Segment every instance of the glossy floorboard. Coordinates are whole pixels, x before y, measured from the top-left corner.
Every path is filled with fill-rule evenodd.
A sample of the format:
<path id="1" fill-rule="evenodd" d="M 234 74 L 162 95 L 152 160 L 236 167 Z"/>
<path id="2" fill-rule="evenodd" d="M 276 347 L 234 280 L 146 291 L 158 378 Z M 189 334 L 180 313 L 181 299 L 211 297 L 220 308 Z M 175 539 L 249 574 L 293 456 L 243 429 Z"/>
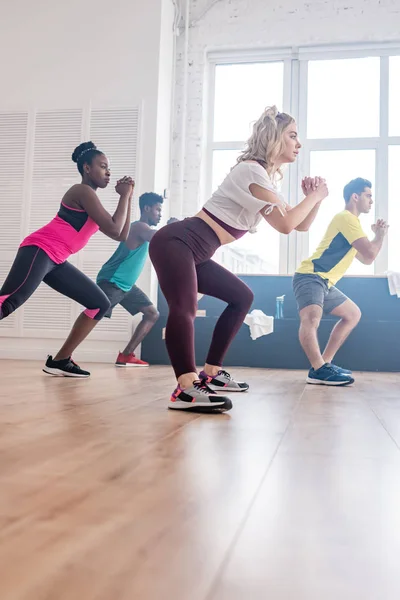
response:
<path id="1" fill-rule="evenodd" d="M 173 383 L 169 367 L 124 370 L 105 365 L 93 365 L 90 380 L 69 380 L 43 375 L 40 363 L 0 361 L 0 593 L 1 600 L 317 600 L 397 600 L 400 596 L 400 374 L 358 374 L 355 386 L 339 389 L 305 386 L 303 372 L 235 369 L 234 374 L 252 384 L 250 393 L 233 395 L 234 409 L 225 415 L 198 415 L 169 411 L 164 408 Z"/>

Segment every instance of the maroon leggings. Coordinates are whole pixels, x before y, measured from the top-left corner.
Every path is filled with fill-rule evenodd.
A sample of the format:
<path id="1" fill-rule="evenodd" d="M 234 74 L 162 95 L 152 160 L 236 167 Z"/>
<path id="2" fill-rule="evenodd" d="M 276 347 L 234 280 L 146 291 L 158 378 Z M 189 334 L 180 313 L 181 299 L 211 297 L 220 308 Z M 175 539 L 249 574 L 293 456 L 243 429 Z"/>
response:
<path id="1" fill-rule="evenodd" d="M 249 287 L 229 271 L 210 259 L 220 245 L 218 237 L 209 225 L 199 218 L 193 217 L 165 226 L 156 233 L 150 243 L 150 257 L 158 276 L 160 286 L 169 305 L 169 314 L 166 329 L 166 345 L 173 368 L 177 377 L 183 374 L 196 371 L 194 343 L 194 321 L 197 309 L 197 292 L 220 299 L 228 304 L 216 324 L 206 362 L 213 365 L 221 366 L 225 353 L 241 325 L 253 301 L 253 294 Z"/>

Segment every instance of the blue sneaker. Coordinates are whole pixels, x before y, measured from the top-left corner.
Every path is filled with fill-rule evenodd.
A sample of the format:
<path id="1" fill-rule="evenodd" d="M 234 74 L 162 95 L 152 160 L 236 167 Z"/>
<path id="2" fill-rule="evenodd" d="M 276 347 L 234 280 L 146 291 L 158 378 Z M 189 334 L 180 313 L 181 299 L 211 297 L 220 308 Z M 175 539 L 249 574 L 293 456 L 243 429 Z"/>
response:
<path id="1" fill-rule="evenodd" d="M 315 371 L 312 367 L 310 370 L 307 377 L 306 382 L 310 384 L 324 385 L 335 386 L 343 386 L 348 385 L 354 383 L 353 377 L 349 374 L 341 372 L 331 364 L 327 363 Z"/>
<path id="2" fill-rule="evenodd" d="M 348 375 L 352 375 L 352 371 L 347 369 L 345 369 L 339 366 L 332 363 L 331 362 L 331 366 L 340 372 Z"/>

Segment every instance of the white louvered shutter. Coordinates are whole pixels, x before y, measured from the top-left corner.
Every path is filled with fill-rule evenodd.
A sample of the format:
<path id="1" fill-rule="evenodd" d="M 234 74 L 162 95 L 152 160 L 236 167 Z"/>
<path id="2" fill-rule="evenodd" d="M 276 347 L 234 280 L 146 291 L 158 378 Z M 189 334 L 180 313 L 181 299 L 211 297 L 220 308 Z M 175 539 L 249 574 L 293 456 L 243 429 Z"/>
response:
<path id="1" fill-rule="evenodd" d="M 28 112 L 0 112 L 0 289 L 7 276 L 21 241 L 22 229 L 22 215 L 24 208 L 24 187 L 26 167 L 26 151 L 28 124 Z M 0 336 L 12 336 L 17 335 L 16 320 L 16 312 L 0 323 Z"/>
<path id="2" fill-rule="evenodd" d="M 125 175 L 129 175 L 135 178 L 137 169 L 137 158 L 139 138 L 139 107 L 92 110 L 90 122 L 90 138 L 107 156 L 110 162 L 112 182 L 105 190 L 99 190 L 99 196 L 106 210 L 112 215 L 115 211 L 119 197 L 116 193 L 114 187 L 117 180 Z M 87 247 L 86 251 L 112 253 L 116 246 L 115 242 L 103 234 L 99 233 L 92 238 Z"/>
<path id="3" fill-rule="evenodd" d="M 125 108 L 96 109 L 91 111 L 89 139 L 93 141 L 99 149 L 105 152 L 110 162 L 113 183 L 105 190 L 99 190 L 99 196 L 105 208 L 110 214 L 114 213 L 119 198 L 114 189 L 116 180 L 125 175 L 129 175 L 135 178 L 137 171 L 137 158 L 139 151 L 140 112 L 138 107 Z M 99 232 L 91 240 L 85 249 L 80 253 L 79 266 L 86 274 L 95 281 L 100 268 L 108 259 L 117 247 L 118 243 Z M 113 309 L 112 319 L 103 319 L 91 334 L 93 338 L 105 340 L 124 340 L 130 335 L 132 318 L 122 307 L 118 306 Z"/>
<path id="4" fill-rule="evenodd" d="M 81 141 L 82 119 L 82 110 L 58 110 L 54 111 L 37 112 L 36 116 L 34 138 L 33 161 L 29 226 L 29 232 L 34 231 L 47 223 L 55 216 L 58 211 L 61 198 L 72 185 L 81 181 L 75 165 L 71 160 L 71 156 L 74 149 Z M 24 335 L 43 337 L 57 337 L 68 333 L 76 313 L 73 301 L 50 289 L 42 283 L 37 291 L 24 307 L 23 324 Z M 70 262 L 75 262 L 73 257 Z"/>
<path id="5" fill-rule="evenodd" d="M 17 336 L 17 325 L 16 321 L 17 317 L 17 313 L 15 312 L 5 319 L 0 321 L 0 337 L 9 336 Z M 0 255 L 0 286 L 2 285 L 6 278 L 13 261 L 13 257 L 8 260 L 3 257 L 3 252 Z"/>

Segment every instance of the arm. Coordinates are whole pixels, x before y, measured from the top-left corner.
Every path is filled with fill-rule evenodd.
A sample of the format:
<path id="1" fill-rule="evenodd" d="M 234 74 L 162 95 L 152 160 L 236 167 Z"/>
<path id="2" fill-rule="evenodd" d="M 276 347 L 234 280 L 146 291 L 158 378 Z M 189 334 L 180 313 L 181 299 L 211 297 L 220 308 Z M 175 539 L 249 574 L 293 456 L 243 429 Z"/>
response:
<path id="1" fill-rule="evenodd" d="M 301 224 L 308 216 L 315 206 L 323 200 L 329 194 L 325 182 L 303 199 L 300 203 L 283 214 L 274 209 L 269 215 L 265 214 L 265 208 L 261 212 L 263 217 L 271 226 L 281 233 L 288 234 Z M 277 196 L 272 192 L 256 184 L 250 184 L 250 192 L 257 198 L 273 205 L 278 205 Z"/>
<path id="2" fill-rule="evenodd" d="M 302 190 L 305 197 L 314 191 L 315 191 L 320 184 L 326 181 L 319 177 L 313 178 L 309 177 L 305 177 L 302 181 Z M 310 227 L 314 221 L 318 213 L 322 201 L 317 203 L 303 222 L 302 222 L 295 228 L 297 231 L 304 232 L 308 231 Z"/>
<path id="3" fill-rule="evenodd" d="M 127 215 L 126 218 L 125 223 L 120 235 L 117 239 L 117 241 L 125 241 L 127 240 L 130 229 L 131 212 L 132 196 L 132 192 L 131 194 L 128 203 Z"/>
<path id="4" fill-rule="evenodd" d="M 372 226 L 375 236 L 374 240 L 370 241 L 367 237 L 363 237 L 353 242 L 352 246 L 357 250 L 356 258 L 364 264 L 369 265 L 373 263 L 383 244 L 384 238 L 387 232 L 388 225 L 382 220 L 378 220 L 376 224 Z"/>
<path id="5" fill-rule="evenodd" d="M 112 239 L 118 240 L 124 227 L 126 221 L 132 184 L 127 182 L 118 182 L 116 188 L 117 193 L 119 193 L 120 197 L 117 208 L 112 216 L 105 210 L 96 193 L 88 186 L 83 186 L 79 191 L 79 202 L 90 217 L 99 225 L 100 231 Z"/>
<path id="6" fill-rule="evenodd" d="M 307 232 L 314 221 L 318 213 L 319 209 L 321 205 L 321 201 L 320 200 L 313 208 L 310 212 L 308 216 L 296 227 L 294 228 L 298 231 L 303 232 Z"/>
<path id="7" fill-rule="evenodd" d="M 144 242 L 149 242 L 157 231 L 153 229 L 147 224 L 139 221 L 131 226 L 126 242 L 127 247 L 131 250 L 135 249 Z"/>
<path id="8" fill-rule="evenodd" d="M 118 241 L 126 241 L 128 237 L 130 231 L 131 211 L 131 207 L 134 188 L 135 184 L 133 180 L 130 177 L 129 180 L 132 184 L 128 205 L 127 214 L 124 226 L 119 237 L 118 236 Z M 118 183 L 120 183 L 121 179 Z"/>

